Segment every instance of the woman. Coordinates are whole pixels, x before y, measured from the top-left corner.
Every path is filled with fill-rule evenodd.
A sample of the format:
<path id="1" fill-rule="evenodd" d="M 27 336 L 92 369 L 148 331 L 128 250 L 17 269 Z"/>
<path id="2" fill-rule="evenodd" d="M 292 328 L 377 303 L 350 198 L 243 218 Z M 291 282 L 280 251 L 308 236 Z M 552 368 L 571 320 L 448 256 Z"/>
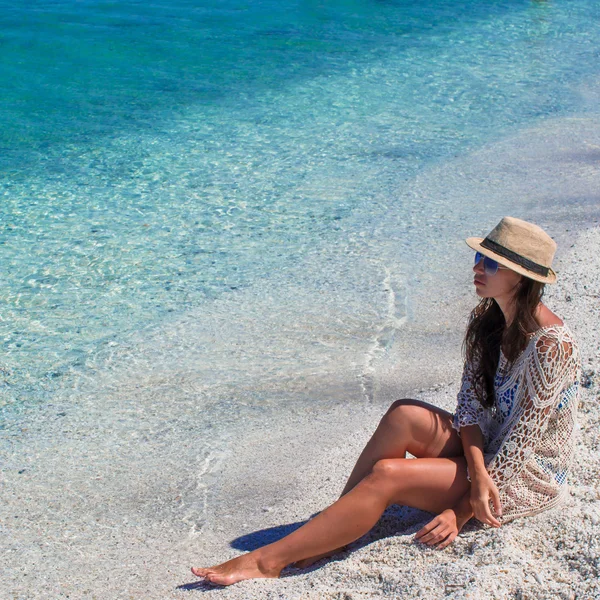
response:
<path id="1" fill-rule="evenodd" d="M 480 302 L 472 313 L 465 337 L 465 368 L 455 416 L 426 403 L 403 399 L 392 404 L 359 458 L 339 499 L 317 516 L 281 540 L 214 567 L 191 569 L 194 574 L 216 584 L 227 585 L 253 577 L 277 577 L 285 565 L 307 566 L 319 558 L 330 555 L 369 531 L 390 504 L 401 504 L 438 514 L 415 535 L 420 542 L 442 549 L 452 542 L 471 516 L 495 528 L 516 517 L 534 514 L 557 505 L 567 493 L 566 478 L 572 454 L 580 359 L 574 340 L 563 322 L 541 302 L 544 284 L 556 281 L 551 265 L 557 245 L 540 227 L 506 216 L 486 238 L 469 238 L 466 243 L 475 250 L 474 283 Z M 416 459 L 405 459 L 407 451 Z"/>

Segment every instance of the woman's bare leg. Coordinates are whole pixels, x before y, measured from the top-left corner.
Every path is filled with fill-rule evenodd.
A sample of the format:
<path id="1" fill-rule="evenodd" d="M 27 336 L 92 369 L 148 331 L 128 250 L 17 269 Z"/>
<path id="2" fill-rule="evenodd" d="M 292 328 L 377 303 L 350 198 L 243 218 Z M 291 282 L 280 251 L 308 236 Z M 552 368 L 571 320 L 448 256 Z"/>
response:
<path id="1" fill-rule="evenodd" d="M 283 539 L 211 568 L 192 569 L 193 574 L 220 585 L 229 585 L 245 579 L 260 577 L 277 577 L 285 566 L 311 556 L 322 554 L 354 541 L 369 531 L 390 504 L 402 504 L 437 513 L 455 505 L 468 489 L 466 462 L 464 457 L 454 458 L 386 459 L 377 462 L 369 475 L 345 495 L 310 521 Z"/>
<path id="2" fill-rule="evenodd" d="M 191 569 L 194 574 L 219 585 L 229 585 L 245 579 L 261 577 L 278 577 L 281 570 L 287 565 L 311 556 L 322 554 L 354 541 L 370 530 L 390 504 L 401 504 L 438 513 L 454 505 L 467 492 L 468 486 L 465 457 L 457 458 L 387 459 L 377 462 L 369 474 L 349 492 L 306 524 L 281 540 L 214 567 Z"/>
<path id="3" fill-rule="evenodd" d="M 370 472 L 373 466 L 380 460 L 390 458 L 404 458 L 407 451 L 418 458 L 429 458 L 463 456 L 462 441 L 452 426 L 452 415 L 442 409 L 418 400 L 404 399 L 393 403 L 381 420 L 376 430 L 360 455 L 340 496 L 347 493 Z M 295 565 L 299 568 L 305 568 L 317 561 L 343 550 L 343 548 L 336 548 L 329 552 L 304 559 Z"/>

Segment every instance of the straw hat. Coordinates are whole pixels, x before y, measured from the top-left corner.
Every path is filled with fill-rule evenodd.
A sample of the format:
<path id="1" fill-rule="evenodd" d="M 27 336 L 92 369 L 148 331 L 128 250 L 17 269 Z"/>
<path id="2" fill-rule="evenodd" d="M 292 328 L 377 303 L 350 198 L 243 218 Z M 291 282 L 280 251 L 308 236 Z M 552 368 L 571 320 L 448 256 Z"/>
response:
<path id="1" fill-rule="evenodd" d="M 524 276 L 543 283 L 555 283 L 556 275 L 550 267 L 557 247 L 555 242 L 539 227 L 531 223 L 512 217 L 504 217 L 500 222 L 485 238 L 471 237 L 466 239 L 466 243 L 473 249 Z"/>

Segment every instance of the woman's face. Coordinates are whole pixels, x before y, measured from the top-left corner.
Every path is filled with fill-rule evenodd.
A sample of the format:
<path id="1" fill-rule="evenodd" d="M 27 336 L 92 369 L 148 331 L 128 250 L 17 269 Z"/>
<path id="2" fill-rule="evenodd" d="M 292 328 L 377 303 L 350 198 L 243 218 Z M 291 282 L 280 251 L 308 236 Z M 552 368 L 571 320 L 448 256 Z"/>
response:
<path id="1" fill-rule="evenodd" d="M 482 298 L 493 298 L 497 300 L 504 301 L 510 300 L 515 292 L 522 277 L 521 275 L 510 269 L 500 267 L 494 275 L 489 275 L 485 273 L 484 268 L 483 259 L 473 266 L 474 276 L 474 283 L 477 295 Z"/>

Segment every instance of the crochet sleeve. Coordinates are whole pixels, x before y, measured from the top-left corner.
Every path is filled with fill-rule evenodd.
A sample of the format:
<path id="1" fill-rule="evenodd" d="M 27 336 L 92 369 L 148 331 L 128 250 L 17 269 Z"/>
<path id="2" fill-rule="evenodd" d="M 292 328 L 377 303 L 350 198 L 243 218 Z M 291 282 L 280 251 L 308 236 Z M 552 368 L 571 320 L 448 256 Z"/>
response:
<path id="1" fill-rule="evenodd" d="M 469 361 L 465 361 L 460 390 L 457 397 L 457 407 L 454 415 L 453 428 L 460 432 L 460 428 L 474 424 L 478 425 L 482 428 L 483 418 L 485 409 L 477 398 L 474 386 L 474 373 L 473 366 Z"/>
<path id="2" fill-rule="evenodd" d="M 556 337 L 543 335 L 538 341 L 526 364 L 516 421 L 508 431 L 496 454 L 487 465 L 488 472 L 500 491 L 507 486 L 520 472 L 540 441 L 548 425 L 549 419 L 563 390 L 573 377 L 576 360 L 576 349 L 569 339 L 564 340 Z"/>

